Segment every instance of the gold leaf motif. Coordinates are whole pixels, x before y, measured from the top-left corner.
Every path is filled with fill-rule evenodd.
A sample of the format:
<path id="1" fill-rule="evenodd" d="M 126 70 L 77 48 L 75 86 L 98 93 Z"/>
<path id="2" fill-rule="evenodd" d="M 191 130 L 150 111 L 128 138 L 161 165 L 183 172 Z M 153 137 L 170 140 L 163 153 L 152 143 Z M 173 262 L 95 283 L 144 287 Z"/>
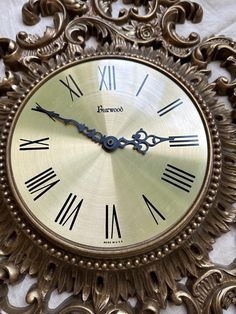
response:
<path id="1" fill-rule="evenodd" d="M 119 25 L 124 24 L 130 20 L 137 20 L 142 22 L 146 22 L 155 17 L 158 5 L 158 1 L 156 0 L 151 0 L 147 1 L 147 3 L 143 1 L 133 1 L 133 0 L 128 4 L 132 3 L 134 6 L 128 10 L 128 9 L 124 7 L 119 11 L 118 16 L 117 18 L 112 17 L 112 2 L 114 2 L 115 1 L 101 0 L 94 0 L 94 8 L 95 10 L 103 19 L 114 22 L 114 23 Z M 138 7 L 139 6 L 140 6 L 143 5 L 146 7 L 146 14 L 144 15 L 139 14 Z M 125 0 L 123 3 L 126 4 Z"/>
<path id="2" fill-rule="evenodd" d="M 194 23 L 202 21 L 203 12 L 201 6 L 197 4 L 190 1 L 182 1 L 172 6 L 166 10 L 162 18 L 161 24 L 161 28 L 163 32 L 163 36 L 165 40 L 169 51 L 180 58 L 184 56 L 186 57 L 192 53 L 192 49 L 200 42 L 200 36 L 196 33 L 191 33 L 188 38 L 184 38 L 179 36 L 175 31 L 175 27 L 177 23 L 184 23 L 186 19 L 190 20 Z"/>
<path id="3" fill-rule="evenodd" d="M 43 16 L 54 16 L 54 27 L 47 27 L 43 37 L 36 35 L 27 34 L 26 32 L 21 32 L 17 34 L 17 42 L 20 47 L 24 49 L 37 49 L 46 46 L 56 39 L 60 36 L 64 29 L 66 24 L 67 14 L 66 10 L 64 6 L 60 0 L 56 0 L 52 2 L 45 0 L 29 0 L 29 2 L 24 5 L 22 13 L 23 13 L 23 19 L 26 24 L 33 25 L 40 21 L 39 17 L 40 13 Z"/>
<path id="4" fill-rule="evenodd" d="M 81 15 L 87 12 L 88 11 L 88 7 L 86 3 L 86 1 L 80 0 L 62 0 L 62 2 L 67 10 L 79 14 L 77 15 Z"/>

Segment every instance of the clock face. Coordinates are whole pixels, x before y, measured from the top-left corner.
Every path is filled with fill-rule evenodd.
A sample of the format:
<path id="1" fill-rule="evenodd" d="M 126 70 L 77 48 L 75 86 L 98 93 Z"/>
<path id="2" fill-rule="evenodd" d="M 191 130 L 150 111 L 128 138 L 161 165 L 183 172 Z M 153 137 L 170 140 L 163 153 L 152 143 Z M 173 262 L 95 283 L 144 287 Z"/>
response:
<path id="1" fill-rule="evenodd" d="M 210 158 L 210 141 L 205 120 L 199 107 L 184 87 L 179 84 L 163 70 L 144 61 L 136 61 L 132 58 L 99 57 L 71 64 L 50 75 L 27 97 L 14 121 L 9 142 L 9 154 L 10 174 L 16 195 L 24 211 L 34 224 L 53 236 L 70 245 L 91 250 L 125 250 L 140 245 L 145 245 L 169 232 L 182 222 L 203 194 L 206 184 Z M 111 144 L 115 141 L 117 145 L 115 150 L 105 149 L 105 144 Z M 110 135 L 113 142 L 104 137 Z"/>

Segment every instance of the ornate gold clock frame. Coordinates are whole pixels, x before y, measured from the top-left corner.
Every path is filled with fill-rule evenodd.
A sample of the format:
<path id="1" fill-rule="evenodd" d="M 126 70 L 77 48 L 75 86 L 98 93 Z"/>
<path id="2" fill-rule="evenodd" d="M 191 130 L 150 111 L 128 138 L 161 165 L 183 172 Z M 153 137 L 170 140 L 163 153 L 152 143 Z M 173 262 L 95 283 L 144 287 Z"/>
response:
<path id="1" fill-rule="evenodd" d="M 235 81 L 236 65 L 236 42 L 222 36 L 214 37 L 201 41 L 197 33 L 191 33 L 187 39 L 176 34 L 176 24 L 189 20 L 195 23 L 200 22 L 203 12 L 199 5 L 190 1 L 169 0 L 135 1 L 124 1 L 123 6 L 117 18 L 112 16 L 113 2 L 100 0 L 31 0 L 23 6 L 23 19 L 26 24 L 33 25 L 40 21 L 40 16 L 54 16 L 54 27 L 48 27 L 45 34 L 41 37 L 21 32 L 17 35 L 16 42 L 8 39 L 0 39 L 0 55 L 6 67 L 6 77 L 0 81 L 1 164 L 0 257 L 0 308 L 7 313 L 116 313 L 159 313 L 160 309 L 165 308 L 167 300 L 171 300 L 175 305 L 185 304 L 190 314 L 211 313 L 219 314 L 232 304 L 236 305 L 236 263 L 226 266 L 216 265 L 210 261 L 208 254 L 216 238 L 235 227 L 236 211 L 233 205 L 236 201 L 236 85 Z M 78 59 L 83 59 L 84 55 L 98 55 L 135 56 L 155 63 L 171 74 L 195 96 L 205 113 L 212 136 L 214 158 L 211 178 L 204 201 L 196 205 L 198 209 L 188 222 L 177 230 L 174 236 L 163 243 L 146 251 L 142 246 L 131 254 L 111 257 L 75 254 L 64 245 L 53 241 L 34 226 L 17 204 L 13 189 L 9 181 L 6 160 L 6 150 L 8 137 L 14 116 L 30 90 L 51 73 Z M 37 277 L 37 285 L 30 288 L 25 299 L 29 305 L 25 308 L 16 308 L 8 302 L 8 284 L 18 283 L 27 273 Z M 232 82 L 221 76 L 210 84 L 208 78 L 210 74 L 209 64 L 214 61 L 220 61 L 222 67 L 228 70 L 232 77 Z M 48 301 L 54 289 L 71 292 L 74 294 L 54 310 L 49 310 Z M 227 109 L 224 104 L 217 102 L 218 96 L 227 96 L 232 108 Z M 96 39 L 96 51 L 92 48 L 86 48 L 91 37 Z M 136 298 L 136 304 L 131 306 L 128 298 Z M 145 8 L 145 14 L 139 14 L 139 7 Z M 185 284 L 179 282 L 184 276 L 188 278 Z"/>

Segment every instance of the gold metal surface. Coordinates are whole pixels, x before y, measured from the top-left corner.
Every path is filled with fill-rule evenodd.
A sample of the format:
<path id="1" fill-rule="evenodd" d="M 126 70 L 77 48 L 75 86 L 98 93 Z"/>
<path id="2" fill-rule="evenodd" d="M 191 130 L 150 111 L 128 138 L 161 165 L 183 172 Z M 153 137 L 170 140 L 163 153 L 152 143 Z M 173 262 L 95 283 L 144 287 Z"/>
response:
<path id="1" fill-rule="evenodd" d="M 41 16 L 53 16 L 54 26 L 48 27 L 42 37 L 22 32 L 17 35 L 16 42 L 7 38 L 0 39 L 0 55 L 6 67 L 6 76 L 0 82 L 0 125 L 1 129 L 0 170 L 0 310 L 6 313 L 61 313 L 78 312 L 92 314 L 122 313 L 127 314 L 158 314 L 169 301 L 177 305 L 184 304 L 190 314 L 220 314 L 231 305 L 235 305 L 236 265 L 220 266 L 213 263 L 208 255 L 216 238 L 235 227 L 236 215 L 234 204 L 236 200 L 235 117 L 235 103 L 236 43 L 228 37 L 214 36 L 201 42 L 199 34 L 191 33 L 187 38 L 177 33 L 176 25 L 185 21 L 200 22 L 203 13 L 200 5 L 190 1 L 162 0 L 120 2 L 121 10 L 116 14 L 113 10 L 114 2 L 105 0 L 88 1 L 68 0 L 30 0 L 23 7 L 23 20 L 30 25 L 37 23 Z M 36 101 L 45 102 L 44 107 L 62 110 L 60 114 L 75 118 L 110 135 L 130 137 L 142 127 L 150 134 L 169 136 L 163 131 L 189 130 L 202 134 L 200 147 L 187 147 L 171 148 L 167 142 L 151 147 L 144 156 L 128 147 L 108 153 L 98 144 L 91 141 L 73 127 L 51 119 L 42 113 L 30 111 L 31 101 L 34 106 Z M 80 212 L 76 221 L 81 224 L 82 210 L 86 224 L 76 230 L 85 232 L 84 245 L 77 238 L 72 242 L 71 235 L 76 233 L 67 231 L 72 221 L 62 216 L 57 228 L 52 222 L 67 197 L 75 195 Z M 190 174 L 197 176 L 189 191 L 182 198 L 179 189 L 160 179 L 166 159 L 178 163 L 180 171 L 188 169 Z M 113 57 L 121 70 L 116 91 L 98 91 L 95 65 L 110 64 Z M 8 286 L 21 283 L 28 274 L 36 277 L 36 283 L 25 289 L 27 306 L 23 308 L 14 306 L 9 297 Z M 33 195 L 30 191 L 33 176 L 43 170 L 47 170 L 47 165 L 55 170 L 55 185 L 36 200 L 32 201 L 40 192 L 33 181 Z M 95 241 L 95 234 L 105 234 L 104 217 L 104 204 L 108 205 L 109 218 L 108 239 L 112 234 L 111 226 L 113 221 L 113 237 L 118 237 L 117 220 L 122 238 L 126 237 L 127 242 L 103 244 L 99 236 Z M 208 65 L 217 60 L 231 74 L 231 80 L 220 77 L 210 84 L 208 78 L 211 69 Z M 71 71 L 82 80 L 75 84 L 67 77 L 69 84 L 82 96 L 77 84 L 84 94 L 79 100 L 62 84 L 58 86 L 57 77 L 67 82 L 65 75 Z M 54 289 L 74 294 L 53 310 L 49 303 Z M 165 102 L 170 102 L 173 95 L 184 100 L 187 110 L 179 106 L 161 118 Z M 124 112 L 98 114 L 94 112 L 98 101 L 107 106 L 122 106 Z M 230 110 L 216 100 L 222 95 L 227 96 L 231 106 Z M 95 49 L 83 49 L 89 46 L 92 35 L 99 46 Z M 164 222 L 151 204 L 158 210 L 163 210 L 167 218 Z M 30 147 L 47 148 L 35 151 L 23 150 Z M 129 296 L 135 297 L 136 303 L 131 306 Z M 186 283 L 179 285 L 179 279 L 187 277 Z M 94 61 L 80 64 L 85 59 Z M 163 171 L 171 170 L 168 165 Z M 147 84 L 152 77 L 152 85 Z M 87 69 L 82 73 L 81 66 Z"/>
<path id="2" fill-rule="evenodd" d="M 183 218 L 196 201 L 205 185 L 205 179 L 209 162 L 209 137 L 202 113 L 186 92 L 167 76 L 144 63 L 138 63 L 131 60 L 101 58 L 68 67 L 44 82 L 25 102 L 15 124 L 10 145 L 10 164 L 15 186 L 23 203 L 27 206 L 28 215 L 59 236 L 78 245 L 89 246 L 95 250 L 99 248 L 119 248 L 140 244 L 166 232 Z M 130 146 L 108 153 L 99 145 L 79 132 L 76 127 L 52 120 L 45 114 L 31 110 L 37 104 L 62 116 L 86 124 L 91 129 L 95 129 L 103 134 L 132 139 L 132 135 L 142 128 L 148 133 L 161 137 L 178 136 L 187 136 L 187 140 L 182 138 L 175 143 L 165 142 L 149 149 L 144 156 Z M 40 189 L 31 190 L 25 182 L 52 167 L 56 175 L 55 179 L 49 180 L 43 184 L 38 183 Z M 34 140 L 48 138 L 49 150 L 19 150 L 23 139 Z M 102 79 L 100 69 L 106 69 L 115 68 L 116 90 L 110 89 L 104 84 L 100 90 Z M 70 193 L 77 196 L 62 225 L 55 220 Z M 76 81 L 83 94 L 80 98 L 73 93 L 60 82 L 70 79 L 70 87 L 76 90 L 71 77 Z M 58 179 L 61 181 L 35 200 L 44 187 Z M 74 209 L 81 199 L 83 202 L 71 231 L 70 227 L 75 216 Z M 122 112 L 98 112 L 101 105 L 103 109 L 110 108 L 122 108 Z M 159 210 L 160 215 L 146 203 L 143 195 Z M 178 105 L 175 109 L 174 105 L 162 110 L 177 100 Z M 114 219 L 113 205 L 115 205 L 117 220 Z M 190 139 L 197 135 L 197 144 Z M 109 85 L 109 75 L 105 76 L 107 85 Z M 110 235 L 106 237 L 106 224 Z M 109 217 L 105 217 L 107 205 Z M 146 77 L 145 86 L 141 85 Z M 171 147 L 175 144 L 184 146 Z"/>

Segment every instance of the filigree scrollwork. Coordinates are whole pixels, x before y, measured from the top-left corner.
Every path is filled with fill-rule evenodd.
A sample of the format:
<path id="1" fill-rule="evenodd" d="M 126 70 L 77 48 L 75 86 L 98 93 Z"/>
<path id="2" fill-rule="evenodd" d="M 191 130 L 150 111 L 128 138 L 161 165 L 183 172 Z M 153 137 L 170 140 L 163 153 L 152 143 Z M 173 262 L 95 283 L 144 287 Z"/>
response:
<path id="1" fill-rule="evenodd" d="M 28 314 L 49 313 L 50 311 L 48 304 L 49 296 L 50 298 L 50 293 L 43 294 L 42 290 L 38 289 L 36 285 L 31 286 L 28 291 L 26 297 L 26 301 L 28 305 L 24 307 L 16 307 L 11 304 L 9 299 L 8 292 L 8 288 L 6 284 L 1 284 L 0 287 L 0 308 L 6 312 L 7 313 L 21 314 L 26 313 Z"/>
<path id="2" fill-rule="evenodd" d="M 79 45 L 84 48 L 85 42 L 91 35 L 95 35 L 99 43 L 111 42 L 119 46 L 123 46 L 127 42 L 136 43 L 140 45 L 149 45 L 156 41 L 160 41 L 161 31 L 159 27 L 157 22 L 154 24 L 149 23 L 145 24 L 133 21 L 128 25 L 123 26 L 118 28 L 113 24 L 109 24 L 97 17 L 92 17 L 89 16 L 85 17 L 80 17 L 72 21 L 67 27 L 65 33 L 66 37 L 70 43 Z"/>
<path id="3" fill-rule="evenodd" d="M 3 281 L 5 281 L 11 284 L 12 284 L 18 281 L 20 277 L 20 271 L 18 267 L 12 263 L 8 261 L 5 259 L 4 259 L 0 261 L 0 282 Z"/>
<path id="4" fill-rule="evenodd" d="M 137 1 L 133 0 L 129 1 L 124 1 L 124 4 L 128 4 L 132 3 L 134 6 L 128 10 L 129 9 L 123 8 L 119 11 L 118 17 L 116 18 L 112 16 L 112 3 L 116 1 L 112 0 L 113 1 L 101 0 L 93 0 L 95 9 L 100 16 L 104 19 L 110 21 L 111 21 L 116 24 L 122 24 L 126 23 L 130 20 L 137 20 L 140 22 L 146 22 L 155 17 L 157 10 L 158 4 L 158 0 L 148 0 L 147 2 L 141 1 Z M 139 14 L 138 6 L 142 6 L 140 5 L 144 5 L 145 7 L 146 14 L 144 15 Z"/>
<path id="5" fill-rule="evenodd" d="M 159 4 L 164 6 L 167 7 L 171 6 L 179 2 L 179 0 L 159 0 Z"/>
<path id="6" fill-rule="evenodd" d="M 158 40 L 158 38 L 161 38 L 162 31 L 157 22 L 157 21 L 154 23 L 131 23 L 133 27 L 135 30 L 134 34 L 136 34 L 136 35 L 139 40 L 148 41 L 149 43 L 154 40 Z M 128 33 L 131 38 L 132 34 L 132 27 L 129 27 L 129 31 L 131 32 Z"/>
<path id="7" fill-rule="evenodd" d="M 200 5 L 189 1 L 183 1 L 176 4 L 172 6 L 166 10 L 162 18 L 161 24 L 161 28 L 163 32 L 163 36 L 169 51 L 176 56 L 180 57 L 185 57 L 191 54 L 193 48 L 200 42 L 200 38 L 198 34 L 194 32 L 190 34 L 188 38 L 181 37 L 177 34 L 175 29 L 177 23 L 184 23 L 186 19 L 190 20 L 194 23 L 197 23 L 201 21 L 203 14 L 202 9 Z"/>
<path id="8" fill-rule="evenodd" d="M 26 25 L 33 25 L 37 24 L 40 20 L 40 0 L 31 0 L 24 4 L 24 5 L 22 9 L 22 13 L 23 21 Z"/>
<path id="9" fill-rule="evenodd" d="M 149 298 L 145 298 L 142 303 L 138 305 L 139 311 L 139 313 L 143 314 L 147 313 L 152 314 L 159 314 L 160 312 L 160 306 L 159 302 L 155 299 Z"/>
<path id="10" fill-rule="evenodd" d="M 4 38 L 0 38 L 0 59 L 2 59 L 5 66 L 5 77 L 3 77 L 0 81 L 0 96 L 5 94 L 8 91 L 13 90 L 15 85 L 19 82 L 16 72 L 17 71 L 22 68 L 22 66 L 19 60 L 22 52 L 21 48 L 19 47 L 15 41 L 8 39 Z"/>
<path id="11" fill-rule="evenodd" d="M 196 22 L 200 21 L 202 13 L 200 6 L 189 1 L 182 1 L 181 3 L 174 1 L 162 1 L 161 6 L 157 0 L 145 2 L 136 1 L 132 2 L 133 7 L 130 9 L 122 9 L 118 18 L 112 17 L 112 1 L 106 1 L 96 0 L 95 2 L 79 0 L 30 0 L 23 6 L 23 19 L 26 24 L 33 25 L 40 21 L 40 16 L 53 16 L 54 20 L 54 26 L 47 28 L 43 36 L 29 34 L 25 32 L 20 32 L 17 36 L 16 44 L 13 41 L 9 42 L 0 43 L 5 64 L 12 66 L 19 65 L 19 59 L 24 64 L 24 57 L 36 56 L 40 58 L 48 59 L 66 49 L 66 45 L 65 36 L 71 46 L 76 45 L 75 49 L 76 53 L 81 53 L 80 47 L 85 47 L 86 41 L 90 36 L 97 35 L 97 43 L 104 44 L 105 42 L 114 43 L 121 46 L 127 41 L 139 46 L 146 45 L 144 46 L 163 47 L 173 55 L 183 58 L 188 56 L 199 41 L 198 35 L 194 33 L 185 39 L 177 35 L 175 28 L 176 23 L 182 23 L 187 19 Z M 145 6 L 146 14 L 140 14 L 136 6 Z M 124 2 L 124 5 L 131 5 L 130 3 Z"/>
<path id="12" fill-rule="evenodd" d="M 16 85 L 16 75 L 15 77 L 14 72 L 10 71 L 6 71 L 5 76 L 1 81 L 0 79 L 0 95 L 1 95 L 3 91 L 4 95 L 6 92 L 11 90 L 14 85 L 15 83 Z"/>
<path id="13" fill-rule="evenodd" d="M 199 310 L 195 313 L 213 313 L 222 314 L 224 309 L 228 309 L 229 305 L 235 304 L 236 292 L 236 261 L 235 261 L 226 268 L 220 266 L 216 267 L 211 267 L 200 271 L 198 279 L 190 279 L 187 283 L 188 288 L 191 294 L 190 299 L 192 300 L 192 304 L 197 301 L 198 306 Z"/>
<path id="14" fill-rule="evenodd" d="M 88 6 L 86 2 L 86 0 L 61 0 L 68 12 L 70 12 L 74 13 L 78 15 L 81 15 L 87 12 L 88 10 Z"/>
<path id="15" fill-rule="evenodd" d="M 194 314 L 209 313 L 223 314 L 223 309 L 227 310 L 230 305 L 236 305 L 236 264 L 234 261 L 228 268 L 216 267 L 207 267 L 199 272 L 198 279 L 188 279 L 186 286 L 182 284 L 178 284 L 178 288 L 172 295 L 172 300 L 176 305 L 185 304 L 188 310 L 188 313 Z"/>
<path id="16" fill-rule="evenodd" d="M 231 80 L 225 77 L 220 77 L 216 79 L 214 83 L 216 92 L 221 96 L 228 96 L 231 103 L 234 108 L 236 105 L 236 46 L 234 42 L 229 38 L 221 36 L 216 36 L 218 37 L 213 37 L 201 43 L 193 53 L 193 62 L 202 68 L 207 68 L 209 64 L 214 61 L 219 61 L 221 66 L 227 70 L 231 76 Z"/>
<path id="17" fill-rule="evenodd" d="M 193 296 L 188 290 L 185 285 L 181 284 L 178 284 L 177 289 L 176 291 L 173 291 L 172 295 L 171 293 L 171 298 L 174 304 L 178 306 L 181 305 L 185 305 L 188 311 L 188 313 L 195 314 L 200 314 L 201 312 L 200 308 L 198 304 L 195 300 Z"/>
<path id="18" fill-rule="evenodd" d="M 168 2 L 162 1 L 163 7 L 158 8 L 156 2 L 148 2 L 151 9 L 147 9 L 152 13 L 142 16 L 135 12 L 135 8 L 128 10 L 124 9 L 120 11 L 120 14 L 118 18 L 112 17 L 112 2 L 108 1 L 104 1 L 104 2 L 96 0 L 96 12 L 103 18 L 114 24 L 115 25 L 105 23 L 105 27 L 109 27 L 113 34 L 113 38 L 115 33 L 126 40 L 128 40 L 140 45 L 149 45 L 154 42 L 158 43 L 162 42 L 162 45 L 169 50 L 169 52 L 176 56 L 183 58 L 189 55 L 194 47 L 200 42 L 200 37 L 195 33 L 190 34 L 188 38 L 184 38 L 178 35 L 175 30 L 175 25 L 178 23 L 183 23 L 187 19 L 196 23 L 202 20 L 202 9 L 198 4 L 188 1 L 184 1 L 180 3 L 175 1 Z M 166 9 L 165 6 L 172 7 Z"/>
<path id="19" fill-rule="evenodd" d="M 75 313 L 78 312 L 84 314 L 93 314 L 95 313 L 94 308 L 90 302 L 84 302 L 78 298 L 76 298 L 72 297 L 65 300 L 61 305 L 51 312 L 51 314 L 58 314 L 56 313 L 63 314 L 67 314 L 75 312 Z"/>
<path id="20" fill-rule="evenodd" d="M 47 27 L 43 37 L 36 35 L 30 35 L 25 32 L 21 32 L 17 34 L 17 42 L 20 47 L 24 49 L 38 49 L 47 45 L 57 38 L 61 35 L 65 27 L 67 18 L 67 12 L 65 6 L 58 0 L 53 1 L 43 0 L 31 0 L 23 6 L 23 19 L 26 24 L 34 25 L 34 24 L 38 23 L 40 14 L 43 16 L 53 16 L 54 20 L 54 27 Z M 48 50 L 52 49 L 54 47 L 49 47 Z"/>
<path id="21" fill-rule="evenodd" d="M 25 4 L 22 9 L 23 21 L 26 25 L 33 25 L 37 24 L 40 20 L 40 15 L 43 17 L 48 16 L 52 16 L 59 11 L 63 12 L 64 11 L 69 11 L 66 13 L 68 13 L 72 12 L 77 14 L 80 15 L 84 14 L 88 9 L 87 5 L 86 0 L 58 0 L 54 1 L 48 0 L 29 0 Z M 62 11 L 62 6 L 64 7 Z"/>
<path id="22" fill-rule="evenodd" d="M 11 68 L 16 70 L 19 66 L 18 60 L 20 56 L 20 49 L 16 43 L 15 41 L 8 39 L 4 38 L 0 38 L 0 58 L 3 59 L 4 64 L 7 66 L 11 67 Z"/>
<path id="23" fill-rule="evenodd" d="M 119 300 L 116 304 L 109 302 L 101 309 L 96 308 L 91 300 L 84 301 L 81 295 L 74 296 L 70 296 L 66 299 L 54 309 L 49 309 L 49 303 L 51 296 L 51 291 L 44 293 L 35 285 L 31 286 L 28 291 L 26 297 L 26 301 L 29 306 L 23 307 L 14 307 L 10 302 L 8 296 L 8 289 L 6 284 L 2 284 L 0 287 L 0 308 L 7 313 L 21 314 L 25 313 L 32 314 L 40 313 L 61 314 L 67 314 L 77 312 L 85 314 L 115 314 L 119 313 L 126 314 L 136 314 L 134 313 L 144 314 L 148 313 L 153 314 L 160 314 L 160 307 L 158 303 L 155 299 L 148 298 L 144 298 L 144 300 L 135 300 L 132 305 L 128 302 L 121 300 Z"/>

